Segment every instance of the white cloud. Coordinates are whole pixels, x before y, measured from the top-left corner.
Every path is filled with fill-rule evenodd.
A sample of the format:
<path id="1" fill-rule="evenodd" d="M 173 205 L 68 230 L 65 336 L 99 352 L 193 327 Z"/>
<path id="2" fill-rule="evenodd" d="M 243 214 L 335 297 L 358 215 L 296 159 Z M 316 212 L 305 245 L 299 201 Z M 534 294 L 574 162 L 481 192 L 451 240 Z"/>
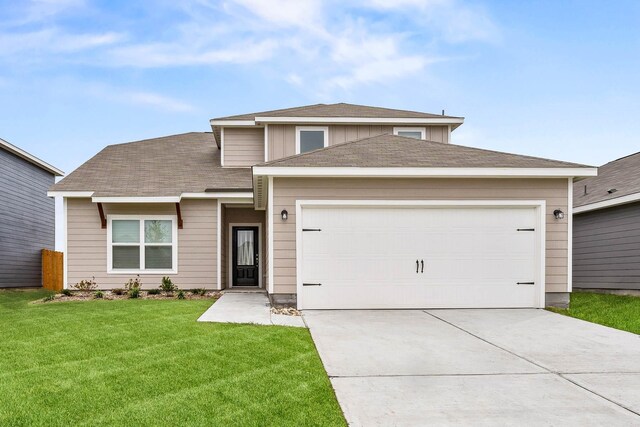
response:
<path id="1" fill-rule="evenodd" d="M 49 28 L 40 30 L 28 32 L 0 33 L 0 55 L 5 55 L 29 51 L 56 53 L 68 53 L 81 51 L 114 44 L 124 39 L 126 35 L 114 32 L 74 34 L 64 32 L 56 28 Z"/>
<path id="2" fill-rule="evenodd" d="M 183 113 L 188 112 L 192 112 L 197 110 L 194 106 L 184 101 L 153 92 L 126 89 L 106 85 L 98 83 L 89 83 L 75 82 L 73 84 L 74 88 L 99 99 L 109 101 L 130 105 L 145 107 L 150 107 L 161 111 Z"/>
<path id="3" fill-rule="evenodd" d="M 367 0 L 362 6 L 399 14 L 419 24 L 425 25 L 437 31 L 439 37 L 448 42 L 455 43 L 460 43 L 472 41 L 490 42 L 499 39 L 499 30 L 484 8 L 457 0 Z"/>
<path id="4" fill-rule="evenodd" d="M 30 53 L 26 59 L 40 58 L 50 61 L 60 61 L 69 59 L 94 66 L 135 68 L 139 69 L 259 64 L 274 75 L 299 89 L 322 93 L 410 78 L 426 71 L 436 63 L 450 59 L 452 55 L 441 54 L 443 45 L 493 41 L 498 33 L 488 13 L 480 7 L 458 0 L 209 0 L 166 1 L 148 7 L 151 22 L 145 21 L 146 16 L 133 18 L 127 26 L 127 33 L 112 31 L 84 33 L 73 32 L 62 25 L 49 22 L 55 15 L 86 8 L 83 0 L 34 0 L 31 4 L 32 14 L 46 20 L 39 28 L 0 33 L 0 56 L 8 57 L 24 52 Z"/>
<path id="5" fill-rule="evenodd" d="M 122 93 L 117 97 L 126 102 L 137 105 L 148 106 L 171 112 L 190 112 L 195 111 L 195 107 L 185 102 L 180 101 L 176 99 L 154 93 L 146 92 L 131 92 L 129 93 Z"/>
<path id="6" fill-rule="evenodd" d="M 218 48 L 214 47 L 202 47 L 184 44 L 172 43 L 159 43 L 132 45 L 114 49 L 108 52 L 109 64 L 117 66 L 130 66 L 142 68 L 174 67 L 185 66 L 210 65 L 222 63 L 242 64 L 262 61 L 270 57 L 277 44 L 271 40 L 262 41 L 239 43 Z"/>

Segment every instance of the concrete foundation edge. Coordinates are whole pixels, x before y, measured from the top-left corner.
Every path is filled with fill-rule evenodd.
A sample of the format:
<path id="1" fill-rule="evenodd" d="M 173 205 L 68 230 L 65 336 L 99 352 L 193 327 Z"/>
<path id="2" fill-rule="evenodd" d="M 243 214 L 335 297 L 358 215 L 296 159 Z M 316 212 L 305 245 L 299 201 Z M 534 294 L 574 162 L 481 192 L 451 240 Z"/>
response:
<path id="1" fill-rule="evenodd" d="M 545 306 L 547 307 L 564 308 L 568 308 L 570 303 L 570 293 L 566 292 L 549 292 L 545 294 Z"/>

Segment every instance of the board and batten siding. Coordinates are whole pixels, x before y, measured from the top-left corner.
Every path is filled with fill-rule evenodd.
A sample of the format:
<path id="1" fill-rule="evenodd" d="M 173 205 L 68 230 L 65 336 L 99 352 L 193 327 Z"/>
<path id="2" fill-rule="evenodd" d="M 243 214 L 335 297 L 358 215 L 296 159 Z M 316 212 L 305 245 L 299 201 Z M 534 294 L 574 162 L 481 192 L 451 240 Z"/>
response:
<path id="1" fill-rule="evenodd" d="M 409 179 L 367 178 L 274 178 L 273 191 L 273 262 L 274 294 L 296 294 L 296 200 L 546 200 L 546 292 L 567 292 L 568 248 L 568 219 L 556 220 L 553 213 L 556 208 L 568 212 L 568 187 L 566 179 Z M 283 208 L 289 212 L 289 219 L 284 223 L 279 215 Z"/>
<path id="2" fill-rule="evenodd" d="M 578 288 L 605 289 L 629 289 L 640 290 L 640 203 L 633 203 L 574 215 L 573 222 L 573 287 Z"/>
<path id="3" fill-rule="evenodd" d="M 264 129 L 256 127 L 225 127 L 224 130 L 223 142 L 224 146 L 224 167 L 249 167 L 253 165 L 264 161 Z"/>
<path id="4" fill-rule="evenodd" d="M 55 233 L 55 200 L 47 196 L 47 189 L 54 184 L 55 178 L 52 174 L 13 154 L 0 148 L 0 288 L 13 287 L 40 287 L 42 282 L 41 249 L 54 249 Z"/>
<path id="5" fill-rule="evenodd" d="M 105 289 L 122 288 L 129 278 L 135 277 L 135 274 L 107 274 L 107 229 L 101 228 L 100 219 L 97 207 L 90 199 L 78 198 L 68 198 L 67 203 L 67 287 L 71 287 L 83 279 L 95 278 L 99 288 Z M 185 199 L 181 203 L 181 211 L 184 224 L 183 229 L 178 229 L 178 273 L 169 275 L 177 286 L 182 289 L 199 288 L 216 289 L 217 282 L 217 200 L 208 200 Z M 102 204 L 106 215 L 176 215 L 176 210 L 174 204 Z M 156 288 L 161 284 L 162 274 L 145 274 L 140 275 L 144 289 Z"/>
<path id="6" fill-rule="evenodd" d="M 329 146 L 336 144 L 384 134 L 392 134 L 394 126 L 388 125 L 328 125 L 329 132 L 328 139 Z M 288 156 L 295 155 L 296 125 L 269 125 L 268 130 L 268 160 L 274 160 Z M 426 126 L 426 139 L 438 142 L 448 142 L 448 126 Z M 312 126 L 323 126 L 321 125 L 309 125 Z M 407 125 L 407 127 L 416 127 Z"/>

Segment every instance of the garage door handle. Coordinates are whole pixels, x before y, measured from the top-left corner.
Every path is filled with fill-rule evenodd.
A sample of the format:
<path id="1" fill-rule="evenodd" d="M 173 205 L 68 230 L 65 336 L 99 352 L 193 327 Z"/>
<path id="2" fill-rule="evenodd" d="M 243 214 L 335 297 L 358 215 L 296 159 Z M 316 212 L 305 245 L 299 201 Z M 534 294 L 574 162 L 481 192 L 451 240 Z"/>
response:
<path id="1" fill-rule="evenodd" d="M 416 273 L 419 273 L 419 260 L 416 260 Z"/>
<path id="2" fill-rule="evenodd" d="M 421 260 L 421 273 L 425 272 L 424 271 L 424 260 Z"/>
<path id="3" fill-rule="evenodd" d="M 320 286 L 323 284 L 319 283 L 303 283 L 303 286 Z"/>
<path id="4" fill-rule="evenodd" d="M 535 285 L 535 282 L 517 282 L 517 285 Z"/>

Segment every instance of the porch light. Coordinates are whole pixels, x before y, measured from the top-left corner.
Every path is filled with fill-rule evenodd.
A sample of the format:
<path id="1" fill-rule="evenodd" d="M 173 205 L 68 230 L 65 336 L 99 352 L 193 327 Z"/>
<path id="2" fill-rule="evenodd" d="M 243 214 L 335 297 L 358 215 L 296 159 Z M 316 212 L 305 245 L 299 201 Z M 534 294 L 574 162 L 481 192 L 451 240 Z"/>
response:
<path id="1" fill-rule="evenodd" d="M 288 218 L 288 213 L 286 209 L 283 209 L 281 212 L 281 217 L 283 221 L 286 221 Z"/>
<path id="2" fill-rule="evenodd" d="M 560 220 L 564 219 L 565 215 L 563 211 L 559 209 L 555 209 L 553 213 L 554 217 L 558 220 Z"/>

